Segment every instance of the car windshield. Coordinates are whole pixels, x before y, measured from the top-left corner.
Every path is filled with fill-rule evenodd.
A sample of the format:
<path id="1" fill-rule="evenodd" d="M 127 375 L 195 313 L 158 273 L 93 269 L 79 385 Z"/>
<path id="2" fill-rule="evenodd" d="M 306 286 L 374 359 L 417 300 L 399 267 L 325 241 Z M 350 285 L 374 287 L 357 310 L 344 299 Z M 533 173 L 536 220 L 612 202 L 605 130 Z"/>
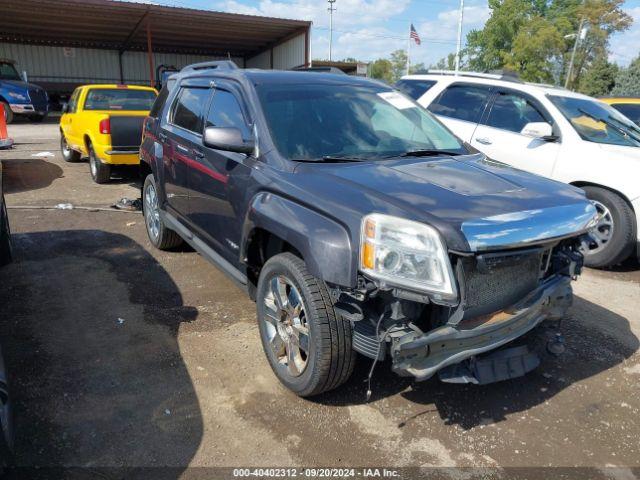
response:
<path id="1" fill-rule="evenodd" d="M 404 95 L 384 87 L 325 84 L 258 84 L 256 88 L 274 141 L 281 154 L 293 160 L 310 161 L 339 157 L 355 160 L 380 158 L 405 154 L 416 151 L 441 151 L 445 154 L 464 154 L 468 152 L 461 142 L 430 114 Z"/>
<path id="2" fill-rule="evenodd" d="M 12 63 L 4 62 L 0 62 L 0 79 L 5 80 L 10 80 L 23 81 L 19 74 L 15 67 Z"/>
<path id="3" fill-rule="evenodd" d="M 640 146 L 640 128 L 613 108 L 599 101 L 582 98 L 554 95 L 548 96 L 552 102 L 570 122 L 573 127 L 584 140 L 598 143 L 628 146 Z"/>
<path id="4" fill-rule="evenodd" d="M 619 111 L 628 118 L 633 121 L 640 126 L 640 103 L 636 104 L 630 103 L 621 103 L 617 104 L 613 104 L 612 107 Z"/>
<path id="5" fill-rule="evenodd" d="M 155 100 L 156 96 L 155 92 L 150 90 L 143 90 L 124 88 L 116 89 L 92 89 L 88 92 L 84 107 L 85 110 L 107 110 L 130 111 L 149 111 Z"/>

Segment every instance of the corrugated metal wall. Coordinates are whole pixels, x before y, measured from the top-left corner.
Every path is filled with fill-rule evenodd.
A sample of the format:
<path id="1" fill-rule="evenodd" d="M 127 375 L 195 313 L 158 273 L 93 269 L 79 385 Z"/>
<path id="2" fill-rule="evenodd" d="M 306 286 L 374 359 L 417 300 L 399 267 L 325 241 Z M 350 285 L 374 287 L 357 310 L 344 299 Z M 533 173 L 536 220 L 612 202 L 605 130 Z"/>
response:
<path id="1" fill-rule="evenodd" d="M 274 48 L 273 51 L 273 68 L 276 69 L 292 69 L 291 68 L 304 65 L 306 49 L 305 35 L 301 34 Z"/>
<path id="2" fill-rule="evenodd" d="M 271 68 L 270 61 L 271 63 L 271 50 L 267 50 L 251 58 L 247 59 L 246 64 L 246 68 L 250 68 L 269 69 Z"/>
<path id="3" fill-rule="evenodd" d="M 30 79 L 36 82 L 85 83 L 97 83 L 102 82 L 117 83 L 121 81 L 118 51 L 110 50 L 41 46 L 5 43 L 0 43 L 0 58 L 6 58 L 15 60 L 20 71 L 26 70 Z M 305 35 L 301 34 L 273 48 L 273 69 L 288 69 L 305 64 Z M 125 83 L 138 83 L 147 84 L 149 80 L 149 67 L 146 52 L 125 52 L 122 56 L 122 64 Z M 154 53 L 154 65 L 173 65 L 179 69 L 186 65 L 209 60 L 222 59 L 227 57 L 211 57 L 196 55 Z M 247 60 L 246 67 L 269 69 L 271 61 L 271 51 L 267 50 Z M 243 58 L 231 57 L 241 68 L 245 66 Z"/>
<path id="4" fill-rule="evenodd" d="M 53 82 L 86 83 L 109 82 L 118 83 L 120 79 L 118 52 L 114 50 L 91 49 L 25 45 L 19 44 L 0 43 L 0 58 L 6 58 L 15 60 L 20 71 L 26 70 L 30 80 Z M 148 58 L 146 52 L 125 52 L 122 57 L 123 72 L 125 83 L 140 83 L 147 84 L 149 80 Z M 191 55 L 154 53 L 154 63 L 156 67 L 161 64 L 172 65 L 179 69 L 188 64 L 210 60 L 222 59 L 227 57 L 211 57 L 199 55 Z M 242 68 L 244 63 L 242 58 L 231 58 Z"/>

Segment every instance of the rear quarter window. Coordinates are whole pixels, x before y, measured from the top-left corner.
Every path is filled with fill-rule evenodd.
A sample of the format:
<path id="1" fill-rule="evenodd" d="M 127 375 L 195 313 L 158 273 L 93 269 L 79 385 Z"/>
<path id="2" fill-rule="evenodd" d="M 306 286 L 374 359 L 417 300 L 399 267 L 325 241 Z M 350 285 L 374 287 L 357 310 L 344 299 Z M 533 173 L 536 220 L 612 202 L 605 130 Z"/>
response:
<path id="1" fill-rule="evenodd" d="M 161 90 L 158 96 L 154 102 L 149 114 L 149 116 L 157 119 L 161 114 L 169 94 L 169 89 L 165 86 Z"/>
<path id="2" fill-rule="evenodd" d="M 415 100 L 417 100 L 425 94 L 429 89 L 435 85 L 436 81 L 426 80 L 420 80 L 404 79 L 399 81 L 395 84 L 395 88 L 399 90 L 403 93 Z"/>

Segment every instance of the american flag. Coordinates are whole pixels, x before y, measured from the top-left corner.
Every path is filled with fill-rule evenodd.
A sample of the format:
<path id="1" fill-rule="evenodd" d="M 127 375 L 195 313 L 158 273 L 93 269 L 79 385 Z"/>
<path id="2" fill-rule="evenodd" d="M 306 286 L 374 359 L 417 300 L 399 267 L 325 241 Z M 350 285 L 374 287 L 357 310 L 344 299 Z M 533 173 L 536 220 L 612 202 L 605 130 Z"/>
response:
<path id="1" fill-rule="evenodd" d="M 421 45 L 421 42 L 420 37 L 415 28 L 413 25 L 414 24 L 411 24 L 410 33 L 410 38 L 414 40 L 417 45 Z"/>

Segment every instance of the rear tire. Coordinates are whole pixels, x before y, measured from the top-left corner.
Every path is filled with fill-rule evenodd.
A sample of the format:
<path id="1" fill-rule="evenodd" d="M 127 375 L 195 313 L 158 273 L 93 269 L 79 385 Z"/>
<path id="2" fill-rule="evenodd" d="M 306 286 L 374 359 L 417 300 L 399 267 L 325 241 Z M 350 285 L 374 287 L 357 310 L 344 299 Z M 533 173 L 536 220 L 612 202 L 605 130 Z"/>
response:
<path id="1" fill-rule="evenodd" d="M 604 213 L 608 219 L 602 219 L 599 225 L 595 227 L 593 234 L 599 238 L 599 242 L 592 244 L 592 247 L 600 247 L 585 254 L 585 265 L 594 268 L 598 268 L 615 265 L 627 259 L 633 251 L 636 240 L 636 228 L 634 212 L 624 199 L 615 193 L 603 188 L 587 186 L 584 189 L 589 199 L 594 201 L 599 213 Z"/>
<path id="2" fill-rule="evenodd" d="M 111 174 L 111 165 L 106 164 L 99 159 L 96 154 L 91 143 L 88 144 L 89 158 L 90 170 L 91 176 L 94 181 L 99 184 L 103 184 L 109 182 Z"/>
<path id="3" fill-rule="evenodd" d="M 14 122 L 15 117 L 8 103 L 3 101 L 1 102 L 4 108 L 5 116 L 5 120 L 6 124 L 10 124 Z"/>
<path id="4" fill-rule="evenodd" d="M 157 248 L 161 250 L 168 250 L 176 247 L 183 243 L 183 239 L 174 231 L 166 227 L 160 214 L 159 199 L 153 174 L 148 174 L 144 181 L 142 202 L 143 204 L 143 214 L 148 235 L 150 242 Z"/>
<path id="5" fill-rule="evenodd" d="M 345 382 L 351 376 L 355 363 L 356 354 L 352 347 L 352 331 L 350 323 L 344 320 L 335 310 L 326 286 L 323 281 L 310 274 L 304 261 L 291 253 L 283 253 L 270 258 L 263 268 L 258 281 L 256 302 L 259 327 L 263 348 L 272 369 L 282 384 L 301 397 L 309 397 L 334 389 Z"/>
<path id="6" fill-rule="evenodd" d="M 81 159 L 81 154 L 71 148 L 68 144 L 64 136 L 61 132 L 60 146 L 63 159 L 67 162 L 79 162 Z"/>

